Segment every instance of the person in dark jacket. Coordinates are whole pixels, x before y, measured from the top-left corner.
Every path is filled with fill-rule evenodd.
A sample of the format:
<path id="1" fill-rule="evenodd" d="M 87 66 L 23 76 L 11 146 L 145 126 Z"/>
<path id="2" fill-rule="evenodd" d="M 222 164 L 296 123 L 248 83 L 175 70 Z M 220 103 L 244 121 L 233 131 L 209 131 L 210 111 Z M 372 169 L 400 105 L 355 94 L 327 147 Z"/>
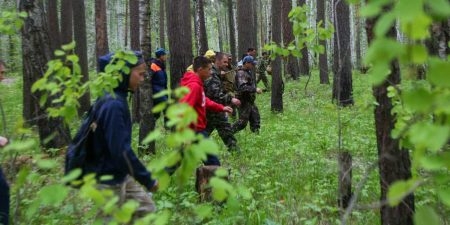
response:
<path id="1" fill-rule="evenodd" d="M 154 203 L 149 192 L 155 192 L 158 187 L 158 182 L 152 178 L 151 174 L 135 155 L 131 147 L 131 128 L 132 130 L 131 118 L 127 101 L 128 92 L 136 90 L 140 82 L 143 80 L 146 73 L 146 65 L 140 53 L 134 52 L 138 59 L 137 64 L 126 64 L 130 69 L 130 74 L 122 74 L 123 78 L 118 87 L 114 89 L 113 93 L 108 93 L 96 101 L 94 108 L 95 128 L 93 128 L 93 135 L 91 145 L 95 152 L 94 156 L 88 157 L 82 171 L 86 174 L 95 173 L 97 178 L 99 178 L 104 175 L 111 175 L 112 179 L 106 181 L 98 179 L 102 188 L 109 188 L 119 193 L 120 203 L 130 199 L 137 201 L 140 204 L 135 213 L 134 218 L 139 217 L 156 210 Z M 114 60 L 114 54 L 113 53 L 99 57 L 98 61 L 99 65 L 99 71 L 104 72 L 107 65 Z M 82 126 L 93 126 L 85 121 Z M 141 185 L 136 184 L 137 180 Z"/>
<path id="2" fill-rule="evenodd" d="M 237 97 L 241 102 L 239 109 L 239 119 L 232 125 L 232 129 L 234 133 L 235 133 L 245 128 L 248 122 L 250 122 L 250 128 L 253 133 L 258 133 L 260 128 L 260 118 L 259 111 L 255 103 L 256 93 L 260 93 L 263 91 L 256 87 L 256 81 L 255 77 L 252 72 L 252 70 L 256 63 L 252 56 L 247 56 L 242 59 L 243 64 L 242 68 L 238 70 L 236 78 L 237 93 Z"/>
<path id="3" fill-rule="evenodd" d="M 225 54 L 220 52 L 215 55 L 215 62 L 212 68 L 211 77 L 204 81 L 204 85 L 206 97 L 214 101 L 223 105 L 233 105 L 237 106 L 240 105 L 240 101 L 232 95 L 228 93 L 224 90 L 224 86 L 220 74 L 225 70 L 228 65 L 228 56 Z M 224 143 L 227 147 L 229 151 L 240 151 L 237 145 L 237 141 L 232 130 L 226 114 L 222 112 L 217 113 L 213 112 L 207 111 L 207 122 L 206 131 L 209 136 L 216 128 L 219 135 Z"/>
<path id="4" fill-rule="evenodd" d="M 151 59 L 150 69 L 152 73 L 152 77 L 151 78 L 153 95 L 157 94 L 162 91 L 167 90 L 167 74 L 165 68 L 165 63 L 167 60 L 167 51 L 163 48 L 158 48 L 155 52 L 155 57 L 157 58 Z M 168 101 L 168 97 L 169 96 L 165 95 L 152 100 L 154 104 L 152 105 L 155 106 L 161 103 L 166 102 Z M 154 114 L 155 121 L 159 118 L 161 113 L 156 113 L 158 114 Z M 164 118 L 166 124 L 168 118 Z"/>
<path id="5" fill-rule="evenodd" d="M 199 56 L 194 59 L 193 68 L 194 71 L 189 71 L 185 73 L 181 80 L 181 86 L 185 86 L 189 89 L 189 93 L 183 97 L 180 101 L 188 104 L 194 108 L 198 115 L 196 123 L 190 126 L 196 133 L 201 134 L 206 137 L 208 137 L 208 135 L 205 131 L 207 125 L 206 114 L 207 111 L 218 112 L 232 112 L 232 108 L 228 106 L 224 106 L 211 100 L 205 96 L 204 89 L 204 81 L 210 77 L 211 63 L 205 56 Z M 213 165 L 220 166 L 220 162 L 217 156 L 208 154 L 207 159 L 204 163 L 206 165 Z"/>

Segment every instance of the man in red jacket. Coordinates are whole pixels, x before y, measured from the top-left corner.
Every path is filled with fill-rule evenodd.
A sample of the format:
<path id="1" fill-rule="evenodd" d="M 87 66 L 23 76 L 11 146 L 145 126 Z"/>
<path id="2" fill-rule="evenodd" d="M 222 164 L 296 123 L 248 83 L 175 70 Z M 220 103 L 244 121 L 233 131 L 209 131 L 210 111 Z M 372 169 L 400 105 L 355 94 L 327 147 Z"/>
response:
<path id="1" fill-rule="evenodd" d="M 225 112 L 232 113 L 232 108 L 228 106 L 224 106 L 213 101 L 206 97 L 204 92 L 203 83 L 206 79 L 210 77 L 210 71 L 212 66 L 210 62 L 205 56 L 199 56 L 194 59 L 193 68 L 194 71 L 189 71 L 185 73 L 181 80 L 181 85 L 189 88 L 190 92 L 179 101 L 184 102 L 188 104 L 194 108 L 198 115 L 196 123 L 191 125 L 191 128 L 197 133 L 199 133 L 207 137 L 207 134 L 205 130 L 207 122 L 206 119 L 206 110 L 217 112 Z M 217 156 L 213 155 L 208 155 L 207 160 L 203 163 L 206 165 L 215 165 L 220 166 L 220 162 Z"/>

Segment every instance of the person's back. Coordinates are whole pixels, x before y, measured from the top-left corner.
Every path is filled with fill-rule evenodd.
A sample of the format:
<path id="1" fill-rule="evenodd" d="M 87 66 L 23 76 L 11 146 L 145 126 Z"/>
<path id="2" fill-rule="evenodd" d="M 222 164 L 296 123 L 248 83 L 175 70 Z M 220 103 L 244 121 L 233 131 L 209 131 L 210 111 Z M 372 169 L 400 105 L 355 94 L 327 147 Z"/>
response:
<path id="1" fill-rule="evenodd" d="M 87 156 L 86 161 L 82 168 L 83 174 L 95 173 L 101 188 L 113 189 L 119 197 L 121 203 L 127 200 L 136 200 L 140 205 L 133 216 L 138 217 L 156 210 L 150 195 L 147 194 L 148 191 L 156 191 L 158 187 L 157 181 L 152 179 L 151 174 L 136 156 L 131 148 L 131 119 L 127 101 L 128 91 L 134 91 L 142 80 L 147 70 L 140 54 L 137 51 L 135 54 L 138 58 L 138 63 L 126 65 L 130 68 L 130 74 L 122 74 L 123 78 L 118 87 L 114 88 L 114 93 L 108 93 L 104 96 L 99 98 L 94 105 L 92 113 L 95 122 L 90 124 L 85 120 L 72 143 L 79 141 L 81 131 L 89 127 L 92 131 L 92 137 L 91 135 L 88 143 L 94 153 Z M 114 60 L 112 53 L 99 58 L 99 70 L 103 72 L 107 64 Z M 105 181 L 98 179 L 104 175 L 110 175 L 111 179 Z M 137 181 L 148 190 L 146 192 L 141 186 L 136 183 Z M 71 154 L 69 150 L 67 158 L 70 159 Z"/>
<path id="2" fill-rule="evenodd" d="M 152 80 L 151 78 L 153 95 L 154 95 L 158 93 L 167 89 L 167 74 L 165 68 L 165 63 L 167 59 L 167 55 L 166 51 L 162 48 L 160 48 L 155 51 L 155 56 L 156 58 L 151 60 L 150 68 L 152 72 Z M 162 102 L 164 102 L 168 100 L 168 96 L 166 95 L 158 98 L 154 99 L 154 106 Z"/>

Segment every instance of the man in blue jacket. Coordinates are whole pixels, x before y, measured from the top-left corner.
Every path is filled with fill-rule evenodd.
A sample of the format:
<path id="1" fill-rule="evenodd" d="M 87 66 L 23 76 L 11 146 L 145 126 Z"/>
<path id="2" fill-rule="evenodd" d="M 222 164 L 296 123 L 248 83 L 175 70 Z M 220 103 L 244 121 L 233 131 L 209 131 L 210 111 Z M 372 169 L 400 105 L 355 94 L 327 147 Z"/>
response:
<path id="1" fill-rule="evenodd" d="M 124 202 L 131 199 L 140 203 L 139 208 L 135 211 L 134 219 L 156 210 L 154 203 L 149 192 L 155 192 L 158 187 L 158 182 L 152 178 L 151 174 L 135 155 L 131 147 L 131 132 L 132 124 L 127 100 L 128 92 L 135 91 L 141 81 L 143 80 L 146 73 L 146 65 L 140 53 L 134 52 L 138 59 L 137 64 L 126 64 L 130 69 L 130 74 L 122 74 L 123 78 L 118 87 L 114 89 L 113 93 L 108 93 L 96 101 L 93 112 L 95 121 L 91 145 L 94 152 L 93 156 L 87 157 L 83 171 L 86 174 L 95 172 L 97 179 L 104 175 L 111 175 L 112 179 L 105 181 L 99 180 L 101 187 L 110 188 L 119 194 L 120 202 Z M 99 71 L 104 72 L 107 65 L 114 60 L 112 53 L 99 58 Z M 85 122 L 82 126 L 93 126 Z M 137 184 L 137 180 L 141 185 Z"/>
<path id="2" fill-rule="evenodd" d="M 158 93 L 167 89 L 167 74 L 165 68 L 165 63 L 167 60 L 167 53 L 165 49 L 163 48 L 158 48 L 155 52 L 155 57 L 157 58 L 151 59 L 150 69 L 152 73 L 152 79 L 151 77 L 153 95 L 158 94 Z M 166 102 L 168 101 L 168 97 L 169 96 L 165 95 L 158 98 L 154 99 L 154 103 L 153 106 L 155 106 L 161 103 Z M 160 113 L 156 113 L 158 114 L 154 114 L 154 117 L 156 121 L 160 116 Z M 165 116 L 165 124 L 167 120 Z"/>

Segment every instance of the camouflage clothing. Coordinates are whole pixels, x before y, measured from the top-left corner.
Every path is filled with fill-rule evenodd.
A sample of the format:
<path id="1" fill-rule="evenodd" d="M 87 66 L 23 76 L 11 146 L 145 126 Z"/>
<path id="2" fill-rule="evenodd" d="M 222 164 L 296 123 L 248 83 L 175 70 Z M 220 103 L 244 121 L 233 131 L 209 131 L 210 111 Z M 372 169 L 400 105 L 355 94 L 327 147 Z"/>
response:
<path id="1" fill-rule="evenodd" d="M 250 127 L 252 132 L 259 132 L 260 126 L 260 118 L 259 111 L 255 103 L 256 93 L 256 84 L 254 75 L 252 75 L 251 71 L 242 69 L 238 70 L 236 78 L 237 94 L 237 98 L 241 101 L 241 105 L 239 107 L 239 118 L 232 126 L 233 132 L 237 132 L 245 128 L 248 122 L 250 122 Z"/>
<path id="2" fill-rule="evenodd" d="M 228 121 L 226 114 L 223 112 L 218 113 L 209 111 L 208 110 L 206 115 L 207 119 L 207 125 L 205 130 L 209 136 L 216 128 L 219 135 L 229 150 L 237 150 L 237 141 L 231 129 L 231 125 Z M 225 92 L 222 82 L 220 78 L 220 70 L 214 66 L 213 66 L 211 70 L 211 77 L 204 82 L 205 95 L 210 99 L 214 101 L 223 105 L 230 105 L 232 100 L 233 96 Z"/>
<path id="3" fill-rule="evenodd" d="M 266 89 L 266 90 L 270 90 L 269 82 L 266 73 L 267 67 L 269 64 L 270 63 L 268 59 L 262 58 L 259 60 L 258 71 L 258 76 L 256 82 L 257 85 L 262 79 L 264 85 Z"/>
<path id="4" fill-rule="evenodd" d="M 236 72 L 233 70 L 235 69 L 229 69 L 227 72 L 226 70 L 224 74 L 221 74 L 221 78 L 224 90 L 226 93 L 234 97 L 235 95 L 235 80 Z"/>

